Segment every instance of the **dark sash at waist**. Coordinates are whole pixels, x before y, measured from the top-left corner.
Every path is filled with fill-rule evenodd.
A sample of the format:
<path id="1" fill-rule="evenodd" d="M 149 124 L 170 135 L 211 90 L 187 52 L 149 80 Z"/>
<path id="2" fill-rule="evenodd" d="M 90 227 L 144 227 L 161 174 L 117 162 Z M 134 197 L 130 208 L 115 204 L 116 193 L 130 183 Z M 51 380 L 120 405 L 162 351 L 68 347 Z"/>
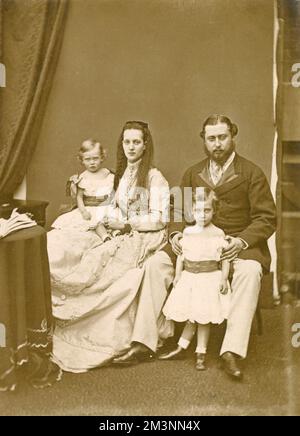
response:
<path id="1" fill-rule="evenodd" d="M 200 261 L 193 261 L 185 259 L 184 262 L 184 270 L 188 272 L 194 273 L 209 272 L 216 271 L 220 269 L 220 262 L 214 260 Z"/>
<path id="2" fill-rule="evenodd" d="M 108 195 L 103 195 L 105 196 L 84 196 L 84 202 L 85 206 L 98 206 L 105 202 L 108 198 Z"/>

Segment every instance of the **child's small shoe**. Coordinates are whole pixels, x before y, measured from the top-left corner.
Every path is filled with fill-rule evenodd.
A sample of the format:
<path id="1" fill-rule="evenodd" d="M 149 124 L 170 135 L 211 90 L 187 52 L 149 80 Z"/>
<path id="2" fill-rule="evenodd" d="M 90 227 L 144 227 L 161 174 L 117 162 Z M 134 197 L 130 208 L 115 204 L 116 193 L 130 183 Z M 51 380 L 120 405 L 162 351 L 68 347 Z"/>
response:
<path id="1" fill-rule="evenodd" d="M 207 369 L 206 364 L 205 366 L 205 362 L 206 354 L 204 353 L 196 353 L 196 370 L 202 371 Z"/>

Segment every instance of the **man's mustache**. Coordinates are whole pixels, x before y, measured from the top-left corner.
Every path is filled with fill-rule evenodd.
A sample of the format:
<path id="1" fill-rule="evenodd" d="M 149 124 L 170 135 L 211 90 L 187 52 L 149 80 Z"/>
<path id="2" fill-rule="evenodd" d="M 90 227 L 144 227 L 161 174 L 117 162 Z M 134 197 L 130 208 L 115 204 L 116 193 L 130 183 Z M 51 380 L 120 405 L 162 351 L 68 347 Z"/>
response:
<path id="1" fill-rule="evenodd" d="M 215 152 L 219 151 L 220 152 L 224 152 L 224 149 L 220 148 L 216 148 L 212 151 L 209 151 L 204 142 L 204 148 L 205 154 L 209 157 L 213 156 Z M 235 152 L 235 145 L 236 144 L 232 143 L 230 149 L 228 151 L 228 157 L 234 150 Z"/>

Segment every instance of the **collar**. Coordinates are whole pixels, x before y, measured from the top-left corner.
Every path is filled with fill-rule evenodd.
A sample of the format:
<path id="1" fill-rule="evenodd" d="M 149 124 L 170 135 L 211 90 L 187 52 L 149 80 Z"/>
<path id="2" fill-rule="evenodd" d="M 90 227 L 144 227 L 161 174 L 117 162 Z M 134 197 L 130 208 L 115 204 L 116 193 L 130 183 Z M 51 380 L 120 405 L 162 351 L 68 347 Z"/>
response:
<path id="1" fill-rule="evenodd" d="M 131 172 L 136 171 L 138 168 L 142 160 L 142 158 L 139 159 L 139 160 L 133 163 L 127 162 L 127 169 Z"/>

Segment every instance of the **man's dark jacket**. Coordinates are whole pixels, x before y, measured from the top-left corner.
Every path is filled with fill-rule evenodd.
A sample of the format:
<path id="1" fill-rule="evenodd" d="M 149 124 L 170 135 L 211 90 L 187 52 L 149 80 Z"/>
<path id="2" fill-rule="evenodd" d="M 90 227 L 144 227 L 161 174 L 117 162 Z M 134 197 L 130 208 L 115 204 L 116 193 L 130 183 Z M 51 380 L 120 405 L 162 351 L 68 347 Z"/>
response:
<path id="1" fill-rule="evenodd" d="M 272 235 L 276 228 L 276 209 L 268 183 L 264 174 L 260 168 L 250 161 L 236 154 L 233 162 L 225 172 L 222 178 L 218 184 L 214 186 L 211 180 L 209 170 L 209 160 L 208 158 L 191 167 L 184 173 L 181 187 L 208 187 L 214 190 L 219 200 L 217 210 L 214 216 L 213 223 L 224 231 L 226 235 L 239 237 L 246 241 L 249 246 L 246 250 L 242 250 L 238 257 L 242 259 L 249 259 L 256 260 L 262 264 L 264 271 L 269 271 L 271 259 L 267 243 L 268 238 Z M 186 223 L 177 223 L 172 220 L 169 229 L 170 233 L 177 230 L 182 231 Z M 169 254 L 171 254 L 170 246 L 166 246 L 165 251 Z"/>

